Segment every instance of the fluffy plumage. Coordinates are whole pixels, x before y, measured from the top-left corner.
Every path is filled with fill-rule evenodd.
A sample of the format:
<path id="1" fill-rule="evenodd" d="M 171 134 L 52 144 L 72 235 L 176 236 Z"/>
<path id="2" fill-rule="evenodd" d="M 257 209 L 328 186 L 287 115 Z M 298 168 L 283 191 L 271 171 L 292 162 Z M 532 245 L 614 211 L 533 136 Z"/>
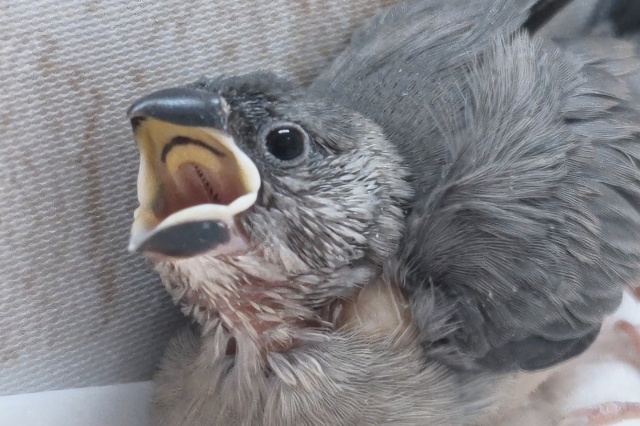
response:
<path id="1" fill-rule="evenodd" d="M 481 424 L 514 385 L 520 371 L 550 368 L 583 352 L 596 337 L 603 319 L 619 305 L 624 287 L 637 277 L 640 263 L 640 171 L 638 167 L 640 120 L 628 78 L 640 68 L 633 44 L 604 35 L 590 35 L 576 39 L 542 39 L 520 30 L 528 20 L 533 0 L 413 0 L 383 11 L 356 33 L 347 49 L 306 89 L 268 73 L 202 80 L 189 87 L 221 96 L 226 101 L 223 129 L 257 166 L 263 182 L 255 205 L 237 217 L 249 243 L 247 249 L 221 255 L 211 252 L 184 259 L 158 259 L 155 266 L 170 292 L 199 323 L 196 331 L 186 331 L 174 340 L 156 378 L 155 425 L 249 424 Z M 276 123 L 296 123 L 309 137 L 308 151 L 296 165 L 280 163 L 265 153 L 264 132 Z"/>
<path id="2" fill-rule="evenodd" d="M 464 326 L 454 337 L 468 361 L 493 368 L 537 369 L 555 364 L 584 350 L 596 335 L 603 317 L 619 305 L 622 289 L 638 272 L 638 178 L 637 159 L 638 113 L 630 102 L 629 89 L 621 77 L 637 71 L 639 64 L 632 45 L 605 36 L 553 42 L 522 35 L 508 38 L 527 17 L 505 2 L 471 3 L 462 20 L 452 18 L 461 11 L 452 2 L 431 13 L 428 22 L 415 17 L 426 15 L 430 2 L 415 2 L 389 10 L 357 35 L 353 44 L 313 85 L 315 93 L 338 99 L 381 124 L 388 138 L 398 147 L 411 174 L 413 186 L 422 192 L 413 201 L 401 250 L 389 272 L 410 292 L 419 295 L 421 287 L 436 287 L 458 307 L 455 315 Z M 423 297 L 412 297 L 416 320 L 420 322 Z M 411 22 L 406 31 L 393 31 L 399 21 Z M 375 99 L 390 99 L 382 109 Z M 401 96 L 412 93 L 427 93 L 431 96 Z M 373 58 L 391 66 L 377 66 Z M 380 80 L 377 90 L 366 90 Z"/>
<path id="3" fill-rule="evenodd" d="M 312 344 L 280 354 L 272 353 L 267 359 L 267 365 L 250 365 L 245 362 L 247 348 L 238 348 L 238 357 L 221 356 L 217 351 L 223 332 L 202 336 L 197 332 L 186 330 L 173 341 L 154 381 L 156 386 L 153 413 L 154 425 L 218 425 L 227 424 L 278 425 L 383 425 L 414 425 L 421 424 L 440 425 L 471 424 L 479 414 L 494 403 L 494 396 L 490 391 L 501 381 L 490 376 L 476 375 L 464 378 L 453 374 L 450 369 L 439 363 L 424 363 L 424 354 L 416 343 L 415 333 L 398 322 L 399 318 L 378 318 L 375 311 L 366 309 L 377 298 L 376 306 L 396 304 L 387 283 L 379 282 L 366 286 L 366 304 L 358 314 L 358 320 L 333 333 L 326 342 Z M 431 313 L 434 337 L 439 339 L 438 330 L 444 335 L 447 329 L 446 318 L 433 309 Z"/>

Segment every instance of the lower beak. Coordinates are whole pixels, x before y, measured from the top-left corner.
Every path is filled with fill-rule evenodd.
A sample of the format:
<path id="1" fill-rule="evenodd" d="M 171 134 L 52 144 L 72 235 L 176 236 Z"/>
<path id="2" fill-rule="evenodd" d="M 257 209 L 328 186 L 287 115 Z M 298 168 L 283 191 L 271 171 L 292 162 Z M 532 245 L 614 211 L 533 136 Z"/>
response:
<path id="1" fill-rule="evenodd" d="M 261 182 L 259 173 L 254 163 L 238 146 L 226 130 L 227 106 L 222 98 L 213 93 L 185 88 L 164 90 L 150 95 L 136 102 L 129 111 L 140 154 L 140 164 L 137 189 L 140 207 L 135 211 L 129 246 L 131 251 L 142 251 L 163 256 L 187 257 L 214 250 L 218 252 L 237 250 L 244 237 L 237 228 L 236 217 L 255 203 Z"/>

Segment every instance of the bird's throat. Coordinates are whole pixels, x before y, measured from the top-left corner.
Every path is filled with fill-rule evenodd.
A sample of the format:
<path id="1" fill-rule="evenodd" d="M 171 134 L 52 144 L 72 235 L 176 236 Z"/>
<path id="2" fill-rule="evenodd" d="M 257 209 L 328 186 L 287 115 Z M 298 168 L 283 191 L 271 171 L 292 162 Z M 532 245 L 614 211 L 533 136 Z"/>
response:
<path id="1" fill-rule="evenodd" d="M 181 299 L 190 314 L 203 325 L 204 333 L 209 332 L 213 325 L 224 328 L 235 341 L 253 342 L 263 353 L 274 352 L 285 352 L 304 343 L 304 337 L 311 331 L 323 332 L 329 323 L 324 322 L 316 310 L 304 307 L 300 300 L 286 285 L 253 279 L 251 283 L 240 283 L 232 289 L 209 292 L 201 290 L 188 290 Z M 236 350 L 235 345 L 229 345 L 227 352 L 232 353 Z"/>
<path id="2" fill-rule="evenodd" d="M 230 343 L 227 347 L 227 355 L 235 354 L 237 347 L 236 342 L 251 342 L 264 356 L 270 352 L 286 352 L 310 343 L 318 342 L 318 338 L 340 329 L 376 336 L 384 336 L 391 337 L 405 333 L 411 328 L 411 314 L 406 298 L 398 288 L 386 281 L 378 279 L 358 290 L 349 298 L 337 299 L 316 309 L 304 307 L 298 296 L 294 296 L 289 288 L 281 283 L 270 283 L 257 280 L 251 283 L 238 286 L 236 291 L 214 296 L 206 295 L 201 291 L 188 291 L 182 300 L 191 308 L 192 312 L 206 312 L 205 316 L 200 315 L 205 332 L 209 331 L 207 324 L 214 324 L 229 334 Z"/>

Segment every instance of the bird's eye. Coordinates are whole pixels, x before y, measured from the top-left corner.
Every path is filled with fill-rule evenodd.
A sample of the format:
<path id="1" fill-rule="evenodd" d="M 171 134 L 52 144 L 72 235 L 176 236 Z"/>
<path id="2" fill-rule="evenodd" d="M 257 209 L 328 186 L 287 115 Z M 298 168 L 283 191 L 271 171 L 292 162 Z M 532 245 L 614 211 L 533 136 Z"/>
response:
<path id="1" fill-rule="evenodd" d="M 293 124 L 287 124 L 274 127 L 268 130 L 265 136 L 265 148 L 269 154 L 279 161 L 287 163 L 296 162 L 304 157 L 307 152 L 308 146 L 308 136 L 304 130 L 298 126 Z"/>

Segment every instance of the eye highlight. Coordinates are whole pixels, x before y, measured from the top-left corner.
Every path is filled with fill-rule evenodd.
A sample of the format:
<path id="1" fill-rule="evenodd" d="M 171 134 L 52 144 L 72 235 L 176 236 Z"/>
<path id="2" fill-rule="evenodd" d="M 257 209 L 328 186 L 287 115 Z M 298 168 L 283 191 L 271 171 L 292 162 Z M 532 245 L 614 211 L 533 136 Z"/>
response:
<path id="1" fill-rule="evenodd" d="M 287 164 L 295 163 L 296 164 L 305 157 L 308 151 L 309 137 L 305 131 L 298 125 L 291 123 L 277 125 L 270 128 L 264 133 L 264 144 L 266 152 L 272 157 L 280 162 Z"/>

